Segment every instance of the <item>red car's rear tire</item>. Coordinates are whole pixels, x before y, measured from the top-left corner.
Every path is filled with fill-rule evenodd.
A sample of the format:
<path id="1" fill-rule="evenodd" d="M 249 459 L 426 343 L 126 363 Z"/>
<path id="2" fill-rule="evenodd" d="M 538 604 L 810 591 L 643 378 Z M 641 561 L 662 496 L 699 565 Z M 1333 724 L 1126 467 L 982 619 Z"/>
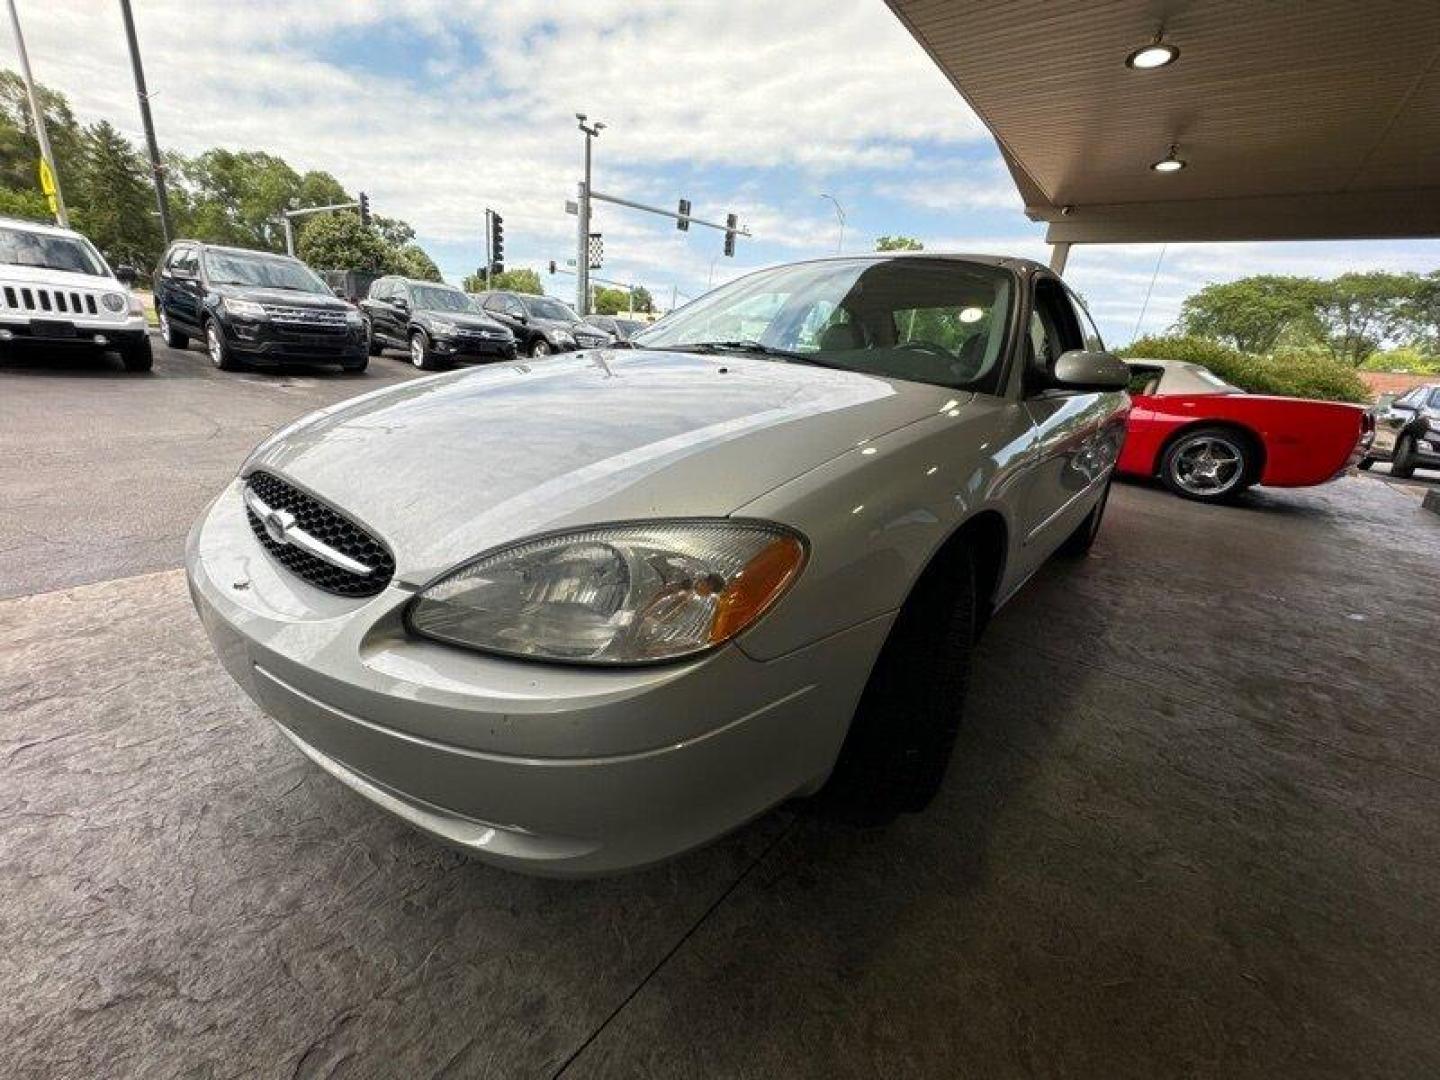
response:
<path id="1" fill-rule="evenodd" d="M 1221 426 L 1204 426 L 1187 430 L 1167 447 L 1161 462 L 1160 478 L 1169 490 L 1180 497 L 1196 501 L 1218 503 L 1232 500 L 1257 480 L 1258 454 L 1251 439 L 1233 428 Z"/>

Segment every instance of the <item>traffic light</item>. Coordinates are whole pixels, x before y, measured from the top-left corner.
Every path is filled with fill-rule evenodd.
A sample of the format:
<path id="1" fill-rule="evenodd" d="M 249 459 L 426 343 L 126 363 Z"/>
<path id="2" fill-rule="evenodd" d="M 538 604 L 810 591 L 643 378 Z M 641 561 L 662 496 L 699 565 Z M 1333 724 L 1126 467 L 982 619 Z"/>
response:
<path id="1" fill-rule="evenodd" d="M 549 274 L 554 275 L 557 270 L 556 262 L 553 260 L 549 260 Z"/>
<path id="2" fill-rule="evenodd" d="M 504 272 L 504 240 L 503 219 L 499 214 L 492 211 L 490 220 L 492 273 L 499 274 Z"/>
<path id="3" fill-rule="evenodd" d="M 687 199 L 679 199 L 679 205 L 678 212 L 680 216 L 677 220 L 676 226 L 679 231 L 688 231 L 690 222 L 688 220 L 691 213 L 691 202 Z"/>
<path id="4" fill-rule="evenodd" d="M 728 257 L 733 257 L 735 250 L 736 229 L 738 224 L 737 214 L 727 214 L 726 223 L 726 229 L 723 254 Z"/>
<path id="5" fill-rule="evenodd" d="M 363 191 L 359 193 L 359 212 L 362 225 L 368 227 L 371 223 L 369 199 L 368 194 Z"/>

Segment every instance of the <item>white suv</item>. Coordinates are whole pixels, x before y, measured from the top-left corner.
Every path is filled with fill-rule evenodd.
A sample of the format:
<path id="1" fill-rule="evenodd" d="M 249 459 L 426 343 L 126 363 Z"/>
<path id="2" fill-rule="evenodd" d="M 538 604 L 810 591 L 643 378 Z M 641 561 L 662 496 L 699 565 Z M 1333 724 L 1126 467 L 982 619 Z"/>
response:
<path id="1" fill-rule="evenodd" d="M 149 371 L 152 365 L 152 352 L 143 307 L 127 285 L 136 279 L 133 268 L 122 266 L 116 274 L 87 237 L 71 230 L 16 219 L 0 218 L 0 350 L 27 343 L 49 347 L 76 347 L 118 351 L 127 371 Z"/>

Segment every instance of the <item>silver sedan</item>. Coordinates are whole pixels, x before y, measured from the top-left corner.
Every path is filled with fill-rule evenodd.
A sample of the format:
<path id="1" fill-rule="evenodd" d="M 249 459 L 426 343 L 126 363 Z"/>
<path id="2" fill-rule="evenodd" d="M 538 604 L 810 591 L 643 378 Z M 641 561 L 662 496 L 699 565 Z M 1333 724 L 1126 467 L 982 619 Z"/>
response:
<path id="1" fill-rule="evenodd" d="M 599 350 L 430 377 L 354 399 L 303 419 L 261 444 L 192 530 L 186 560 L 193 599 L 224 666 L 305 755 L 331 775 L 418 828 L 502 867 L 558 875 L 596 874 L 644 865 L 704 843 L 790 797 L 815 795 L 845 814 L 873 821 L 924 808 L 940 784 L 963 706 L 972 643 L 988 618 L 1057 548 L 1083 554 L 1099 528 L 1128 410 L 1125 369 L 1104 350 L 1084 308 L 1045 268 L 1022 260 L 912 254 L 819 260 L 760 271 L 713 292 L 649 328 L 629 350 Z"/>

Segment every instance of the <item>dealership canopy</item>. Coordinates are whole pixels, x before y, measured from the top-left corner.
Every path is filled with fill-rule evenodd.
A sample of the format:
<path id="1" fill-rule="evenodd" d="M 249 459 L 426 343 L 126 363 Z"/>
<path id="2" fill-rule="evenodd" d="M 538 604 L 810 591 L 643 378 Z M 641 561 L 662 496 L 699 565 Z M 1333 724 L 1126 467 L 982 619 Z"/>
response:
<path id="1" fill-rule="evenodd" d="M 1050 243 L 1323 239 L 1440 236 L 1440 0 L 1114 0 L 1104 3 L 1067 0 L 888 0 L 889 5 L 994 135 L 1031 216 L 1047 222 Z"/>

